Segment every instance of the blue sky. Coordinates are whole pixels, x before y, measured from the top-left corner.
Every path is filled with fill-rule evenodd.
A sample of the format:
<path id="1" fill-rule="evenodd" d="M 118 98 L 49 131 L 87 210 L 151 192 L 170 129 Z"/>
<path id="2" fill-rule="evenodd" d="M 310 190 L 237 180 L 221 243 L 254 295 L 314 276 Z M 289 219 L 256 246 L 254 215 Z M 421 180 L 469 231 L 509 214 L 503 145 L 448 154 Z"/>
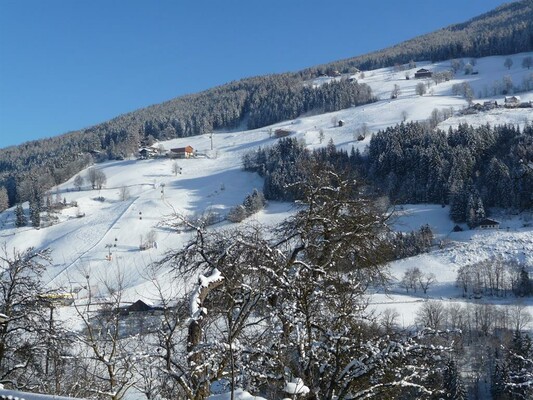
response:
<path id="1" fill-rule="evenodd" d="M 383 0 L 379 1 L 339 0 L 210 0 L 0 0 L 0 148 L 87 127 L 133 110 L 249 76 L 292 71 L 377 50 L 454 23 L 462 22 L 505 3 L 501 0 Z"/>

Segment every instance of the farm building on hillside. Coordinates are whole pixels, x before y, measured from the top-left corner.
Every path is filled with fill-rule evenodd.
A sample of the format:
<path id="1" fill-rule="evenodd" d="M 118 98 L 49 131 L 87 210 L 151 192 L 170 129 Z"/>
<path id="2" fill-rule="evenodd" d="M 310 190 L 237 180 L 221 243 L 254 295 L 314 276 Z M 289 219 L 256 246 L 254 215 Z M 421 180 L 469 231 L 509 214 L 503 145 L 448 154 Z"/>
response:
<path id="1" fill-rule="evenodd" d="M 479 222 L 478 228 L 486 230 L 487 229 L 499 229 L 500 222 L 497 221 L 489 218 L 485 218 Z"/>
<path id="2" fill-rule="evenodd" d="M 152 158 L 157 156 L 158 152 L 157 150 L 151 147 L 144 147 L 139 150 L 139 156 L 141 159 L 145 159 Z"/>
<path id="3" fill-rule="evenodd" d="M 415 76 L 414 74 L 415 79 L 427 78 L 431 78 L 432 76 L 432 72 L 426 69 L 422 68 L 415 72 Z"/>
<path id="4" fill-rule="evenodd" d="M 190 146 L 185 146 L 187 147 L 178 148 L 174 148 L 170 149 L 169 154 L 168 152 L 170 158 L 190 158 L 194 156 L 194 149 Z"/>
<path id="5" fill-rule="evenodd" d="M 288 130 L 282 129 L 276 129 L 274 133 L 276 138 L 280 138 L 288 136 L 293 132 Z"/>
<path id="6" fill-rule="evenodd" d="M 162 307 L 154 306 L 146 303 L 142 300 L 139 299 L 131 304 L 126 306 L 122 306 L 118 308 L 118 310 L 122 316 L 126 316 L 132 313 L 148 313 L 153 314 L 157 312 L 164 310 Z"/>
<path id="7" fill-rule="evenodd" d="M 505 106 L 510 107 L 518 106 L 521 102 L 521 98 L 518 96 L 506 96 L 504 101 L 505 105 Z"/>

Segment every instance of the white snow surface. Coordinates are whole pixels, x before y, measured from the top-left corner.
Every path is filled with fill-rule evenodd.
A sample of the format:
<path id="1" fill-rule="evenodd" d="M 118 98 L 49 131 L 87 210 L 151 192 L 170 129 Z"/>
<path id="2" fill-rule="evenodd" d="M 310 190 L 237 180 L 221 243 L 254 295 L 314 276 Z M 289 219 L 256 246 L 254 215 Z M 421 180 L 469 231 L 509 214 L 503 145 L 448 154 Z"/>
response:
<path id="1" fill-rule="evenodd" d="M 304 381 L 300 378 L 296 378 L 291 382 L 287 382 L 284 388 L 284 392 L 285 392 L 292 395 L 301 395 L 308 394 L 310 390 L 304 383 Z"/>
<path id="2" fill-rule="evenodd" d="M 10 253 L 14 249 L 23 250 L 31 246 L 38 249 L 51 248 L 52 261 L 43 278 L 50 288 L 78 289 L 77 298 L 81 301 L 89 295 L 83 288 L 83 283 L 88 277 L 94 287 L 92 297 L 104 296 L 103 282 L 124 286 L 124 301 L 133 302 L 139 299 L 156 304 L 159 298 L 153 281 L 158 281 L 168 293 L 187 292 L 193 288 L 192 283 L 169 278 L 170 271 L 160 269 L 153 275 L 148 267 L 167 252 L 180 249 L 195 233 L 173 230 L 160 224 L 175 212 L 190 215 L 212 210 L 224 215 L 256 188 L 261 189 L 263 183 L 259 175 L 242 171 L 241 158 L 247 151 L 274 144 L 278 139 L 269 136 L 269 129 L 287 128 L 310 149 L 325 146 L 331 138 L 338 147 L 349 149 L 353 146 L 364 152 L 371 135 L 360 141 L 354 140 L 354 133 L 365 122 L 372 133 L 403 121 L 403 111 L 409 120 L 426 120 L 434 109 L 452 108 L 459 110 L 467 105 L 465 99 L 451 94 L 451 85 L 465 81 L 471 84 L 476 95 L 506 75 L 510 75 L 516 86 L 533 71 L 519 67 L 523 58 L 533 53 L 511 55 L 515 65 L 509 70 L 502 65 L 507 56 L 478 59 L 475 69 L 480 73 L 476 75 L 456 75 L 456 79 L 431 87 L 431 93 L 420 97 L 415 94 L 415 87 L 420 80 L 405 80 L 405 71 L 397 72 L 390 67 L 367 72 L 359 81 L 369 84 L 380 101 L 327 114 L 305 116 L 256 130 L 214 132 L 212 140 L 208 134 L 156 143 L 167 149 L 189 145 L 208 156 L 177 161 L 183 172 L 175 176 L 172 172 L 173 160 L 163 158 L 146 160 L 130 159 L 93 165 L 107 175 L 107 184 L 102 190 L 92 190 L 87 179 L 87 169 L 79 174 L 86 179 L 81 191 L 74 190 L 73 178 L 50 191 L 70 203 L 75 201 L 79 205 L 61 210 L 55 225 L 37 230 L 31 227 L 15 228 L 14 208 L 0 214 L 0 241 Z M 430 224 L 442 246 L 427 254 L 395 262 L 390 265 L 391 275 L 398 280 L 408 267 L 417 266 L 424 272 L 434 272 L 437 278 L 436 286 L 430 289 L 427 296 L 406 294 L 398 288 L 374 294 L 370 301 L 377 312 L 389 307 L 399 310 L 404 326 L 412 325 L 417 307 L 428 297 L 444 301 L 464 301 L 454 283 L 457 268 L 465 263 L 481 260 L 498 255 L 533 263 L 533 218 L 529 213 L 515 216 L 498 215 L 502 228 L 496 231 L 466 231 L 452 234 L 453 224 L 448 217 L 448 208 L 437 205 L 404 205 L 398 212 L 399 217 L 394 223 L 395 229 L 403 231 L 417 230 L 423 224 Z M 445 129 L 463 122 L 475 124 L 493 124 L 510 123 L 521 126 L 533 120 L 533 109 L 497 109 L 486 113 L 464 116 L 455 116 L 439 124 Z M 289 203 L 269 202 L 265 209 L 246 220 L 271 225 L 284 221 L 295 209 Z M 408 70 L 411 76 L 421 67 L 436 71 L 448 70 L 450 62 L 419 63 L 416 69 Z M 157 246 L 143 251 L 139 249 L 141 242 L 153 229 Z M 71 320 L 75 314 L 68 306 L 58 310 L 61 317 Z M 390 94 L 394 84 L 400 85 L 401 93 L 397 99 L 391 101 Z M 222 221 L 212 229 L 226 229 L 237 225 Z M 491 96 L 474 101 L 496 100 L 502 105 L 504 96 Z M 130 198 L 121 202 L 120 190 L 128 187 Z M 533 100 L 533 92 L 519 93 L 523 101 Z M 333 118 L 345 121 L 342 127 L 333 126 Z M 324 84 L 325 78 L 311 83 L 315 85 Z M 319 133 L 322 128 L 325 138 L 321 143 Z M 533 302 L 525 304 L 533 311 Z"/>

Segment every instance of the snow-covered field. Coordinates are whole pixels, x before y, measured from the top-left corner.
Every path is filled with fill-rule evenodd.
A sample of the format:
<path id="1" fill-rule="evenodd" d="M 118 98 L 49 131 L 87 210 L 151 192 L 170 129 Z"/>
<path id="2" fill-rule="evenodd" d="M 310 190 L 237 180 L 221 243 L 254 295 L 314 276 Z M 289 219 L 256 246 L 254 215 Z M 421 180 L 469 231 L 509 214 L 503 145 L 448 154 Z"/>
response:
<path id="1" fill-rule="evenodd" d="M 86 182 L 80 191 L 75 190 L 72 179 L 53 190 L 53 197 L 57 193 L 69 203 L 77 202 L 78 206 L 61 210 L 57 225 L 39 229 L 14 227 L 14 209 L 0 214 L 0 242 L 8 249 L 51 248 L 53 260 L 44 277 L 50 288 L 80 287 L 87 276 L 96 285 L 120 275 L 124 278 L 125 301 L 156 301 L 151 280 L 145 268 L 168 251 L 177 250 L 191 237 L 189 233 L 170 230 L 160 224 L 175 212 L 189 215 L 198 214 L 210 210 L 225 214 L 255 188 L 262 189 L 262 180 L 257 175 L 241 171 L 241 158 L 245 153 L 260 146 L 269 146 L 278 139 L 269 136 L 269 129 L 285 128 L 290 130 L 310 148 L 324 147 L 331 138 L 336 145 L 349 149 L 352 145 L 364 152 L 371 135 L 360 141 L 354 140 L 354 132 L 366 123 L 371 133 L 406 120 L 426 120 L 433 110 L 453 107 L 456 111 L 466 107 L 466 99 L 452 95 L 452 85 L 468 81 L 477 96 L 506 75 L 510 75 L 517 86 L 533 72 L 520 67 L 521 60 L 530 53 L 513 55 L 514 67 L 509 70 L 503 65 L 506 57 L 491 57 L 477 60 L 477 75 L 463 75 L 460 71 L 454 80 L 431 86 L 428 94 L 421 96 L 415 95 L 415 87 L 421 80 L 405 79 L 406 72 L 413 76 L 416 69 L 423 67 L 435 71 L 449 69 L 449 61 L 433 64 L 419 63 L 418 68 L 407 71 L 395 71 L 390 68 L 368 71 L 360 81 L 369 84 L 380 100 L 376 103 L 327 114 L 306 116 L 260 129 L 247 131 L 215 132 L 212 139 L 207 135 L 178 139 L 156 144 L 167 149 L 189 145 L 208 157 L 178 160 L 182 173 L 175 176 L 172 171 L 173 161 L 165 158 L 145 160 L 130 159 L 94 165 L 107 176 L 107 183 L 102 190 L 92 190 L 87 182 L 87 170 L 80 173 Z M 399 312 L 403 326 L 412 325 L 417 308 L 428 297 L 443 301 L 464 301 L 455 285 L 456 271 L 462 265 L 500 255 L 533 264 L 533 224 L 531 215 L 501 216 L 502 224 L 500 230 L 452 232 L 454 225 L 448 217 L 448 208 L 437 205 L 406 205 L 399 209 L 395 229 L 402 231 L 417 230 L 422 224 L 429 224 L 442 244 L 430 253 L 392 263 L 390 267 L 392 276 L 399 280 L 407 268 L 417 266 L 424 272 L 433 272 L 438 279 L 425 296 L 407 294 L 395 285 L 386 293 L 376 292 L 369 301 L 377 311 L 392 307 Z M 533 109 L 498 109 L 474 115 L 454 116 L 440 124 L 445 129 L 463 122 L 474 124 L 524 124 L 533 120 Z M 290 204 L 271 202 L 263 211 L 251 217 L 259 223 L 272 224 L 282 221 L 293 211 Z M 138 248 L 150 231 L 154 231 L 156 247 L 142 251 Z M 397 99 L 391 101 L 390 94 L 394 84 L 399 85 L 401 93 Z M 492 96 L 474 101 L 495 100 L 502 105 L 504 96 Z M 533 100 L 533 92 L 519 94 L 524 102 Z M 333 127 L 333 119 L 345 121 L 343 127 Z M 130 194 L 125 201 L 120 198 L 125 187 Z M 533 301 L 526 304 L 533 314 Z M 230 223 L 222 222 L 219 227 L 229 227 Z M 88 294 L 81 290 L 78 297 L 82 298 Z M 322 79 L 313 83 L 320 84 L 328 79 Z M 320 129 L 325 135 L 320 141 Z M 509 298 L 500 302 L 508 304 Z"/>

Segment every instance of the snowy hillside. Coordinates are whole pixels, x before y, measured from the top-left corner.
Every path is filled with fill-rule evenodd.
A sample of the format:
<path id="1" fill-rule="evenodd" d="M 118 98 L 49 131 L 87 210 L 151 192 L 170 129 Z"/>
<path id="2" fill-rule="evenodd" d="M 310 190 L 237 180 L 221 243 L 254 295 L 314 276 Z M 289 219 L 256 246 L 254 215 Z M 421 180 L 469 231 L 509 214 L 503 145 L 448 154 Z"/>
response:
<path id="1" fill-rule="evenodd" d="M 67 207 L 59 211 L 55 223 L 37 230 L 29 227 L 15 228 L 14 208 L 0 214 L 1 240 L 8 251 L 33 247 L 51 249 L 53 260 L 44 278 L 50 288 L 76 289 L 80 298 L 88 295 L 81 287 L 86 276 L 96 284 L 114 279 L 121 273 L 125 278 L 126 294 L 124 300 L 132 302 L 139 299 L 151 302 L 156 300 L 146 268 L 168 251 L 179 249 L 190 237 L 190 233 L 172 231 L 161 224 L 173 214 L 198 215 L 210 210 L 223 216 L 255 188 L 261 189 L 262 181 L 257 175 L 241 171 L 241 159 L 243 154 L 260 146 L 268 146 L 278 140 L 268 132 L 280 128 L 287 129 L 311 149 L 325 146 L 331 139 L 337 146 L 349 149 L 354 146 L 364 152 L 371 135 L 357 141 L 356 134 L 365 124 L 371 133 L 406 120 L 426 120 L 434 109 L 455 109 L 455 115 L 440 124 L 443 129 L 464 122 L 472 124 L 498 124 L 509 123 L 523 125 L 533 120 L 533 108 L 509 109 L 500 108 L 472 115 L 457 115 L 468 104 L 463 97 L 452 94 L 453 85 L 468 82 L 474 91 L 474 102 L 495 101 L 503 105 L 504 95 L 490 95 L 494 83 L 509 75 L 516 86 L 520 86 L 533 72 L 520 66 L 520 61 L 529 54 L 511 55 L 515 66 L 508 70 L 504 65 L 505 57 L 492 57 L 476 60 L 476 75 L 464 75 L 461 71 L 450 81 L 431 85 L 424 96 L 416 94 L 417 83 L 430 81 L 414 79 L 414 72 L 423 67 L 435 72 L 450 69 L 450 61 L 435 64 L 419 63 L 417 68 L 400 71 L 388 68 L 356 74 L 355 78 L 370 85 L 379 102 L 327 114 L 305 116 L 257 130 L 225 132 L 173 140 L 155 144 L 168 149 L 189 145 L 205 156 L 180 160 L 181 174 L 173 174 L 173 160 L 161 158 L 143 160 L 134 158 L 94 165 L 107 176 L 107 184 L 100 190 L 92 190 L 88 182 L 86 170 L 79 174 L 86 180 L 79 192 L 74 185 L 74 177 L 51 191 L 51 195 L 66 202 Z M 437 284 L 428 291 L 428 297 L 461 299 L 459 290 L 455 286 L 456 269 L 465 262 L 484 259 L 494 255 L 504 255 L 533 263 L 533 224 L 528 214 L 505 218 L 499 231 L 451 233 L 454 224 L 448 219 L 448 210 L 439 206 L 406 206 L 396 224 L 396 229 L 408 231 L 429 223 L 444 244 L 442 248 L 421 256 L 391 264 L 391 274 L 398 280 L 407 267 L 414 265 L 437 274 Z M 411 325 L 419 296 L 409 297 L 399 288 L 387 295 L 379 294 L 370 302 L 395 306 L 401 311 L 405 325 Z M 260 223 L 274 224 L 285 219 L 292 209 L 291 204 L 270 202 L 264 210 L 252 217 Z M 533 101 L 533 91 L 518 94 L 523 102 Z M 391 100 L 390 95 L 395 84 L 401 89 L 398 98 Z M 152 247 L 145 250 L 139 249 L 148 237 Z M 216 229 L 230 228 L 232 224 L 221 221 Z M 320 85 L 332 78 L 321 78 L 311 84 Z M 343 126 L 333 125 L 340 120 L 344 122 Z"/>

